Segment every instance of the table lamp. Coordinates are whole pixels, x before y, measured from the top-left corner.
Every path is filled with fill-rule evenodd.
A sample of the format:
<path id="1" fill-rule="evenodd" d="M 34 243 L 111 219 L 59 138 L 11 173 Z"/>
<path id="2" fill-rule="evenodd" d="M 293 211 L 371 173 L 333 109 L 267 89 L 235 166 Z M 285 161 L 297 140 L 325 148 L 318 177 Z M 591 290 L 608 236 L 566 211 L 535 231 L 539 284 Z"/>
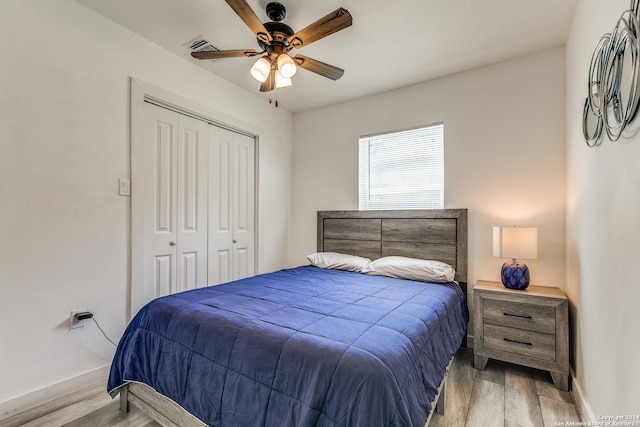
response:
<path id="1" fill-rule="evenodd" d="M 529 286 L 530 278 L 529 268 L 522 262 L 520 262 L 516 259 L 537 259 L 537 227 L 507 227 L 493 226 L 493 257 L 511 258 L 511 260 L 504 263 L 501 270 L 501 279 L 504 286 L 511 289 L 524 290 Z"/>

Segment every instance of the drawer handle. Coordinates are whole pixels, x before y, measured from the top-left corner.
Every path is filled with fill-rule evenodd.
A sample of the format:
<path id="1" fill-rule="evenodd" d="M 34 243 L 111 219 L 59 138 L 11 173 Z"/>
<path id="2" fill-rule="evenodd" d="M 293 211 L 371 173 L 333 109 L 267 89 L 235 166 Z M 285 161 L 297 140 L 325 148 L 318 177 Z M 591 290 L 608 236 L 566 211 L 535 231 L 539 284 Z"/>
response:
<path id="1" fill-rule="evenodd" d="M 503 313 L 504 316 L 516 317 L 521 318 L 528 319 L 532 319 L 532 316 L 520 315 L 513 314 L 507 313 Z"/>
<path id="2" fill-rule="evenodd" d="M 532 346 L 532 343 L 519 341 L 518 340 L 514 340 L 506 338 L 502 338 L 504 339 L 504 341 L 515 343 L 526 345 Z"/>

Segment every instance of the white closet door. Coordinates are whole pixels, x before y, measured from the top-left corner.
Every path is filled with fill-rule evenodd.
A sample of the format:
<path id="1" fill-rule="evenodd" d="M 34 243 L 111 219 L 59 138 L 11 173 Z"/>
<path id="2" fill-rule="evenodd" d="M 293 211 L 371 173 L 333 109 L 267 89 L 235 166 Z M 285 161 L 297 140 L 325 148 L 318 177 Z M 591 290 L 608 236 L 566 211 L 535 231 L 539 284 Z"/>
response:
<path id="1" fill-rule="evenodd" d="M 255 148 L 254 139 L 228 130 L 212 127 L 210 148 L 209 201 L 209 284 L 213 285 L 250 276 L 255 274 Z"/>
<path id="2" fill-rule="evenodd" d="M 178 118 L 177 171 L 177 240 L 176 291 L 198 288 L 207 285 L 207 253 L 208 169 L 208 142 L 209 125 L 205 122 L 177 114 Z"/>
<path id="3" fill-rule="evenodd" d="M 240 134 L 234 134 L 233 157 L 233 243 L 232 247 L 233 253 L 232 266 L 234 280 L 254 275 L 255 239 L 255 191 L 255 163 L 254 156 L 255 148 L 254 139 Z"/>
<path id="4" fill-rule="evenodd" d="M 132 144 L 132 282 L 132 314 L 155 297 L 207 285 L 207 246 L 208 124 L 150 104 L 145 104 L 143 139 Z"/>
<path id="5" fill-rule="evenodd" d="M 150 105 L 145 105 L 144 139 L 141 146 L 133 147 L 137 152 L 138 162 L 132 165 L 132 190 L 133 202 L 140 204 L 141 208 L 134 210 L 143 213 L 142 221 L 136 217 L 132 223 L 132 236 L 142 235 L 142 256 L 141 265 L 134 260 L 132 269 L 141 267 L 143 275 L 139 278 L 144 286 L 144 301 L 131 301 L 139 307 L 131 307 L 137 310 L 145 303 L 158 296 L 177 291 L 176 276 L 176 247 L 177 237 L 175 208 L 176 204 L 177 182 L 174 178 L 177 165 L 177 121 L 175 113 Z M 135 238 L 132 243 L 134 252 L 138 252 L 136 246 L 137 242 Z"/>

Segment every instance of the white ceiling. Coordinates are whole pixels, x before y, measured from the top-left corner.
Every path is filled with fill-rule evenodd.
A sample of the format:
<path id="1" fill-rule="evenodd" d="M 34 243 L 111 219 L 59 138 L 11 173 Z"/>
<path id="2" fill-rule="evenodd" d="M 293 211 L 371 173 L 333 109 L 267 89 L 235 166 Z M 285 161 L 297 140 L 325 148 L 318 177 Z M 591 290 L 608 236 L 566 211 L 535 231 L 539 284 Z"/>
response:
<path id="1" fill-rule="evenodd" d="M 539 50 L 564 45 L 578 0 L 367 0 L 279 0 L 287 7 L 287 15 L 283 22 L 298 31 L 339 7 L 345 7 L 353 17 L 353 26 L 299 49 L 300 54 L 346 69 L 341 80 L 333 81 L 302 69 L 293 78 L 293 86 L 277 90 L 280 107 L 296 113 L 394 89 L 494 63 Z M 184 44 L 201 35 L 221 49 L 260 49 L 252 32 L 223 0 L 75 0 L 147 39 L 266 99 L 270 96 L 259 92 L 259 84 L 249 74 L 249 69 L 256 58 L 236 58 L 200 61 L 192 58 Z M 246 0 L 260 19 L 266 22 L 265 6 L 270 0 Z"/>

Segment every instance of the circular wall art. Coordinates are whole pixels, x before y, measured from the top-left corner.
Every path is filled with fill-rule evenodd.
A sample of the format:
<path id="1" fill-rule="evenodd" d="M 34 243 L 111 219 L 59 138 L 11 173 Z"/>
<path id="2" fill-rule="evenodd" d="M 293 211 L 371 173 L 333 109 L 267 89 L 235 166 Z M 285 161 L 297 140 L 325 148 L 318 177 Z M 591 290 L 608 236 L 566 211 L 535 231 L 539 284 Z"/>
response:
<path id="1" fill-rule="evenodd" d="M 640 102 L 638 89 L 640 74 L 640 67 L 638 63 L 640 59 L 640 23 L 639 6 L 640 0 L 631 0 L 630 9 L 623 12 L 611 33 L 604 34 L 596 46 L 591 59 L 589 70 L 588 92 L 583 111 L 583 135 L 588 146 L 593 147 L 601 144 L 603 137 L 603 130 L 611 141 L 617 141 L 624 131 L 626 126 L 636 117 Z"/>

